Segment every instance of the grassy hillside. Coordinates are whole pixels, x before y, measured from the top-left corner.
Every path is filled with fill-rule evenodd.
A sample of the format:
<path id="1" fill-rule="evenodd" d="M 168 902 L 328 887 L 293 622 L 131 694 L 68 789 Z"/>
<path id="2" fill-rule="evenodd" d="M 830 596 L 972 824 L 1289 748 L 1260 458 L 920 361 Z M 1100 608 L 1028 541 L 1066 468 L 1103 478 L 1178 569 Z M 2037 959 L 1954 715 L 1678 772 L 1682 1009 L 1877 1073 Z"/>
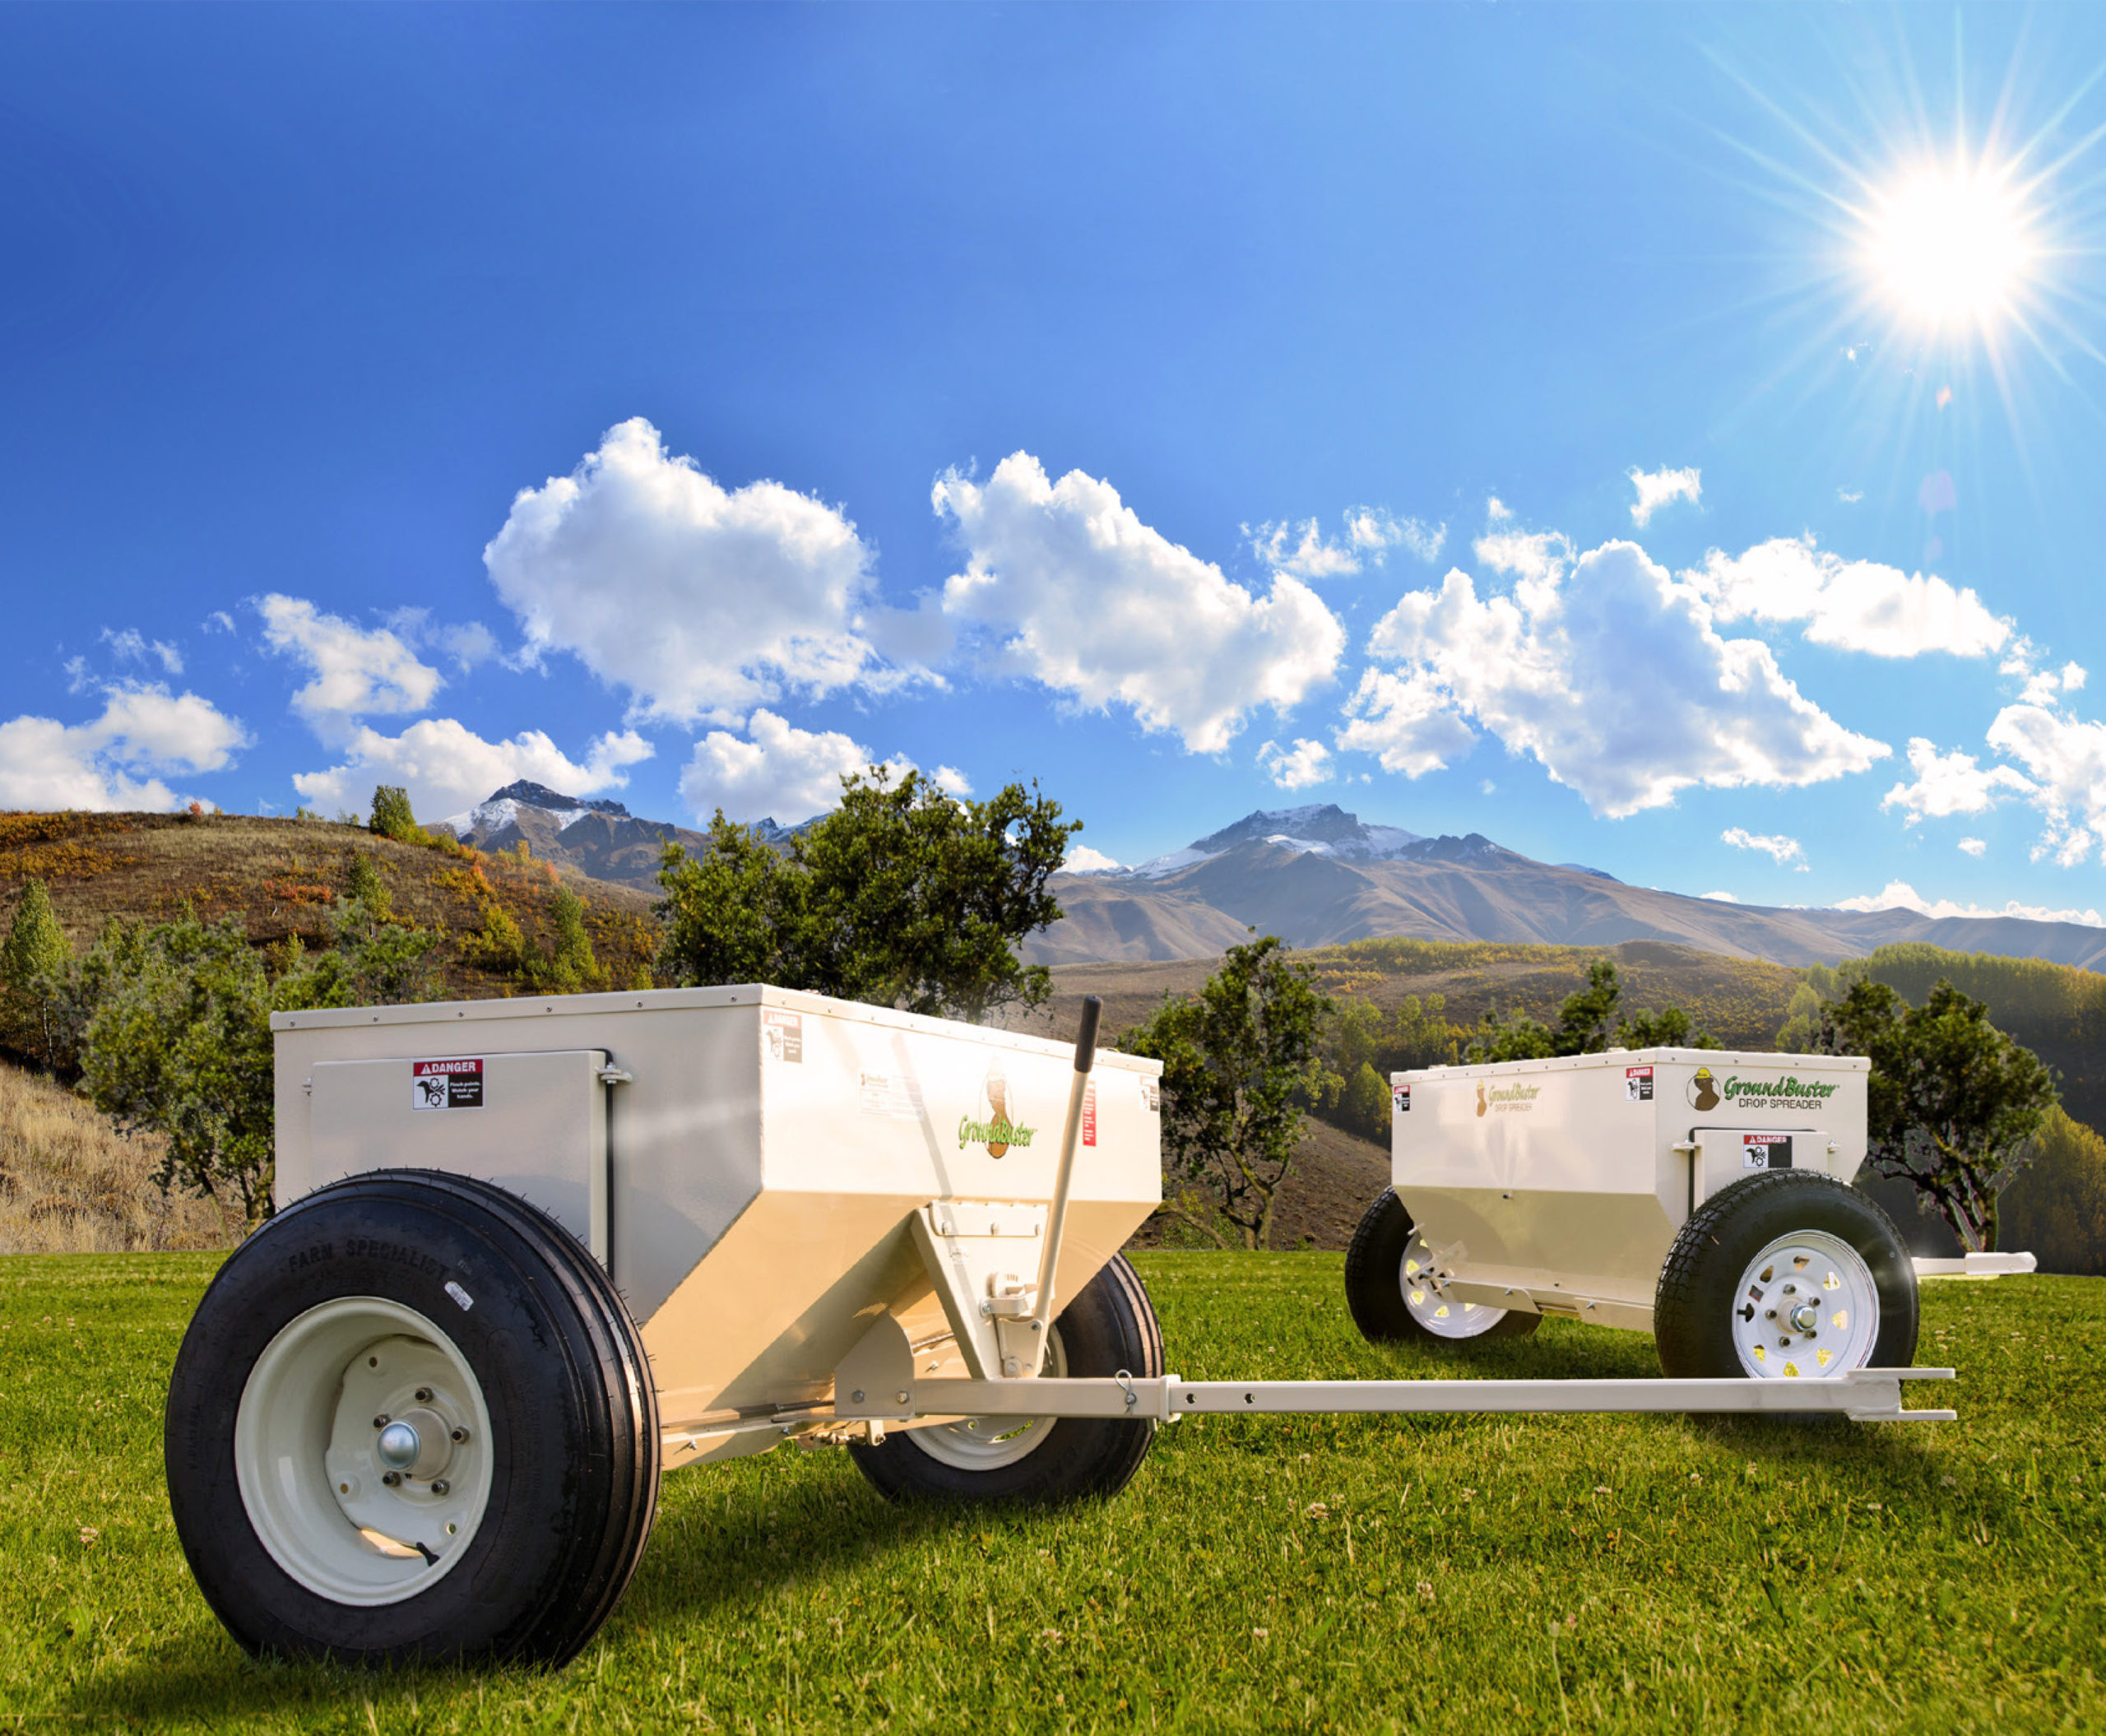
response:
<path id="1" fill-rule="evenodd" d="M 2099 1581 L 2106 1308 L 2099 1280 L 2036 1279 L 1927 1288 L 1923 1360 L 1957 1362 L 1959 1423 L 1782 1430 L 1668 1417 L 1190 1419 L 1162 1432 L 1134 1484 L 1111 1501 L 1055 1513 L 884 1506 L 840 1452 L 793 1452 L 668 1475 L 657 1529 L 637 1579 L 599 1638 L 565 1671 L 355 1670 L 250 1664 L 227 1640 L 183 1570 L 161 1483 L 161 1402 L 174 1348 L 214 1262 L 197 1255 L 15 1260 L 0 1270 L 0 1528 L 12 1566 L 0 1589 L 0 1708 L 24 1726 L 360 1733 L 698 1729 L 745 1731 L 1337 1730 L 1986 1732 L 2099 1727 L 2106 1717 L 2106 1588 Z M 1335 1256 L 1142 1255 L 1174 1367 L 1193 1377 L 1652 1376 L 1648 1339 L 1563 1322 L 1456 1360 L 1362 1344 L 1345 1318 Z"/>
<path id="2" fill-rule="evenodd" d="M 149 1251 L 225 1248 L 238 1239 L 241 1227 L 207 1201 L 184 1195 L 164 1196 L 151 1179 L 161 1158 L 158 1138 L 123 1139 L 91 1107 L 49 1080 L 0 1062 L 0 1253 Z"/>
<path id="3" fill-rule="evenodd" d="M 656 944 L 649 894 L 559 872 L 551 865 L 510 854 L 458 853 L 401 843 L 336 823 L 225 815 L 38 814 L 0 813 L 0 933 L 11 919 L 25 881 L 37 877 L 48 884 L 57 917 L 77 953 L 92 943 L 107 918 L 165 921 L 188 900 L 205 919 L 238 914 L 258 946 L 277 943 L 295 934 L 316 949 L 328 945 L 327 913 L 344 888 L 353 852 L 366 855 L 380 874 L 398 917 L 444 936 L 437 956 L 440 991 L 449 997 L 494 997 L 511 991 L 510 978 L 491 965 L 477 940 L 494 907 L 508 914 L 530 940 L 543 935 L 557 884 L 568 883 L 584 901 L 595 953 L 610 983 L 625 986 L 648 971 Z M 0 1048 L 26 1056 L 35 1047 L 21 1010 L 0 996 Z"/>

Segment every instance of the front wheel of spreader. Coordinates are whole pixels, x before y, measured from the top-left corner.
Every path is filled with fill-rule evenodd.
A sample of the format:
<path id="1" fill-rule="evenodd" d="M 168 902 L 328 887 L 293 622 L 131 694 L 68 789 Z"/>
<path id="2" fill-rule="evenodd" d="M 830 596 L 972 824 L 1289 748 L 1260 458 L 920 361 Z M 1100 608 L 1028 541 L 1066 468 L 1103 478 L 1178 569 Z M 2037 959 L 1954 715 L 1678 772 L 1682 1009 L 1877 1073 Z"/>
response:
<path id="1" fill-rule="evenodd" d="M 865 1477 L 888 1499 L 959 1502 L 1011 1501 L 1051 1505 L 1119 1492 L 1137 1472 L 1153 1439 L 1153 1421 L 1074 1418 L 976 1418 L 888 1433 L 879 1445 L 852 1445 L 848 1451 Z M 1055 1322 L 1046 1373 L 1055 1377 L 1159 1377 L 1166 1372 L 1161 1329 L 1140 1279 L 1123 1256 L 1117 1256 L 1069 1303 Z"/>
<path id="2" fill-rule="evenodd" d="M 165 1433 L 166 1469 L 176 1528 L 198 1587 L 237 1641 L 252 1652 L 365 1661 L 517 1659 L 559 1664 L 582 1648 L 613 1608 L 640 1557 L 654 1516 L 660 1468 L 655 1398 L 638 1333 L 605 1271 L 566 1230 L 501 1188 L 458 1177 L 397 1170 L 373 1172 L 313 1193 L 252 1237 L 220 1269 L 187 1331 L 172 1376 Z"/>
<path id="3" fill-rule="evenodd" d="M 1913 1265 L 1900 1232 L 1874 1200 L 1839 1180 L 1809 1172 L 1783 1171 L 1747 1176 L 1700 1205 L 1677 1234 L 1657 1282 L 1654 1328 L 1662 1368 L 1670 1378 L 1835 1379 L 1858 1367 L 1906 1367 L 1913 1362 L 1918 1335 L 1918 1293 Z"/>

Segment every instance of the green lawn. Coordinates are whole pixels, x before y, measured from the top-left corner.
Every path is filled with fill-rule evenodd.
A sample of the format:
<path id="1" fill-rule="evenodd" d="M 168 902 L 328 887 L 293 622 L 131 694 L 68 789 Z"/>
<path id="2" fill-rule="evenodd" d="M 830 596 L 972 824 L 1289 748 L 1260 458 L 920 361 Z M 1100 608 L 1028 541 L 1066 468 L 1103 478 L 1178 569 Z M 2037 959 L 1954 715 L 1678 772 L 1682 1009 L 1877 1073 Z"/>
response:
<path id="1" fill-rule="evenodd" d="M 1302 1728 L 1458 1732 L 1509 1729 L 2026 1730 L 2106 1726 L 2106 1534 L 2099 1513 L 2106 1444 L 2106 1280 L 2039 1278 L 1926 1286 L 1923 1362 L 1955 1362 L 1960 1382 L 1909 1396 L 1959 1409 L 1958 1424 L 1788 1429 L 1670 1418 L 1218 1419 L 1166 1430 L 1134 1485 L 1112 1503 L 1061 1514 L 899 1511 L 880 1505 L 842 1454 L 795 1452 L 669 1477 L 657 1531 L 637 1582 L 595 1645 L 560 1675 L 431 1670 L 392 1675 L 251 1664 L 225 1638 L 187 1581 L 159 1470 L 165 1372 L 212 1256 L 16 1257 L 0 1264 L 0 1427 L 6 1577 L 0 1599 L 0 1717 L 21 1727 L 393 1730 L 629 1728 L 1028 1729 Z M 1431 1359 L 1362 1345 L 1343 1313 L 1337 1256 L 1160 1254 L 1141 1258 L 1179 1372 L 1194 1377 L 1390 1375 L 1441 1372 Z M 1552 1321 L 1534 1339 L 1484 1348 L 1457 1372 L 1635 1376 L 1657 1372 L 1649 1339 Z"/>

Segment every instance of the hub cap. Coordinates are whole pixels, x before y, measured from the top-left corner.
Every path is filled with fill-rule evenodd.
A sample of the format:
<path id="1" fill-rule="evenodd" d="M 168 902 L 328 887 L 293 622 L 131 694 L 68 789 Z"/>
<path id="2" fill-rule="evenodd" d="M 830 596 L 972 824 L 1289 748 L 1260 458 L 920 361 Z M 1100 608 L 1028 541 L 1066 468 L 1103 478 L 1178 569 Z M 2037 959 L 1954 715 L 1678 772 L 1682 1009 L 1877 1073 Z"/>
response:
<path id="1" fill-rule="evenodd" d="M 1399 1282 L 1411 1316 L 1428 1332 L 1442 1339 L 1466 1339 L 1482 1334 L 1498 1324 L 1510 1311 L 1450 1298 L 1434 1283 L 1432 1256 L 1422 1232 L 1415 1228 L 1400 1262 Z"/>
<path id="2" fill-rule="evenodd" d="M 343 1297 L 318 1306 L 285 1325 L 260 1356 L 244 1387 L 236 1415 L 234 1462 L 244 1506 L 260 1541 L 281 1568 L 309 1591 L 342 1604 L 393 1604 L 428 1589 L 457 1561 L 483 1519 L 491 1481 L 490 1422 L 479 1382 L 453 1342 L 421 1313 L 381 1297 Z"/>
<path id="3" fill-rule="evenodd" d="M 990 1470 L 1016 1463 L 1037 1449 L 1049 1436 L 1054 1418 L 970 1418 L 955 1423 L 934 1425 L 912 1431 L 914 1441 L 937 1461 L 961 1470 Z M 1056 1325 L 1051 1329 L 1042 1372 L 1046 1376 L 1059 1378 L 1066 1376 L 1065 1353 Z"/>
<path id="4" fill-rule="evenodd" d="M 1877 1290 L 1866 1261 L 1846 1241 L 1825 1232 L 1807 1230 L 1779 1238 L 1764 1249 L 1745 1270 L 1733 1309 L 1733 1337 L 1742 1367 L 1756 1378 L 1834 1378 L 1867 1364 L 1879 1334 Z"/>

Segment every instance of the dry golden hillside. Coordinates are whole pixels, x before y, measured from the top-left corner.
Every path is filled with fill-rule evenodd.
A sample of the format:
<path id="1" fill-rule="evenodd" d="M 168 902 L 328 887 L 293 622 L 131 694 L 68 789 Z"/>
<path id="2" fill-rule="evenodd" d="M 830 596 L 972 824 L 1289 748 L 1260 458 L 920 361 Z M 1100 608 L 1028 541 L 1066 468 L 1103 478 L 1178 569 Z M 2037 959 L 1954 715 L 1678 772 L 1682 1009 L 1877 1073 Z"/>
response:
<path id="1" fill-rule="evenodd" d="M 0 1062 L 0 1253 L 139 1251 L 230 1247 L 240 1238 L 240 1215 L 223 1214 L 209 1200 L 183 1195 L 164 1196 L 151 1179 L 160 1159 L 161 1142 L 154 1138 L 125 1139 L 94 1108 L 47 1079 Z"/>
<path id="2" fill-rule="evenodd" d="M 441 931 L 440 991 L 450 997 L 492 998 L 511 991 L 507 977 L 479 960 L 475 940 L 493 903 L 508 913 L 530 940 L 541 933 L 557 884 L 568 884 L 583 901 L 596 954 L 610 984 L 626 986 L 648 972 L 656 944 L 649 894 L 634 888 L 594 880 L 517 854 L 447 851 L 396 842 L 357 827 L 326 822 L 226 815 L 0 813 L 0 930 L 10 919 L 26 880 L 41 878 L 77 953 L 91 944 L 107 918 L 167 920 L 188 900 L 204 919 L 239 915 L 255 944 L 275 944 L 295 933 L 316 949 L 328 945 L 327 913 L 344 887 L 353 852 L 365 854 L 378 870 L 399 918 Z M 5 1046 L 26 1053 L 21 1033 L 0 1033 Z"/>

